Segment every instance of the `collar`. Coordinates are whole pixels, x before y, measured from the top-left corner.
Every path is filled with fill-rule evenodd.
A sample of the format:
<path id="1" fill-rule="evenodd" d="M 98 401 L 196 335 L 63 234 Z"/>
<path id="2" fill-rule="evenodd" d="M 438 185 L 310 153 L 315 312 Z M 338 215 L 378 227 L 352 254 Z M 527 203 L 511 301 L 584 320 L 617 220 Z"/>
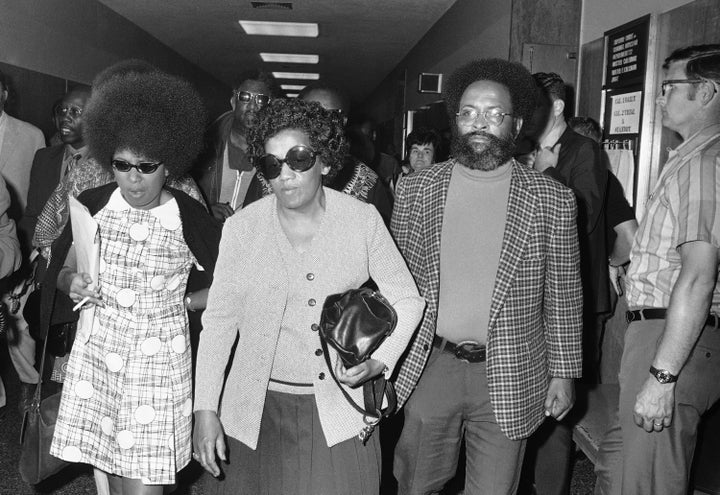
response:
<path id="1" fill-rule="evenodd" d="M 158 206 L 147 211 L 159 220 L 162 226 L 169 230 L 174 230 L 181 226 L 179 207 L 177 202 L 173 196 L 170 200 Z M 106 205 L 107 209 L 117 212 L 135 210 L 122 196 L 120 188 L 118 186 L 112 193 Z"/>
<path id="2" fill-rule="evenodd" d="M 682 162 L 686 156 L 702 148 L 711 140 L 720 136 L 720 123 L 714 123 L 716 124 L 711 124 L 701 129 L 689 137 L 676 148 L 669 151 L 669 158 L 676 158 Z"/>

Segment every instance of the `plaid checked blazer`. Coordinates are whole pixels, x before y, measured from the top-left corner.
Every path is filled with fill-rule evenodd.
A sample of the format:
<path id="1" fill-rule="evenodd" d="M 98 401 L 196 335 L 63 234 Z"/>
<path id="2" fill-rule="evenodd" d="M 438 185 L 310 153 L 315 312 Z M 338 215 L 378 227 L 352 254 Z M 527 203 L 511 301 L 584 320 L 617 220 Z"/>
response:
<path id="1" fill-rule="evenodd" d="M 554 180 L 516 163 L 512 171 L 505 230 L 491 305 L 487 345 L 487 373 L 490 398 L 498 425 L 508 438 L 515 440 L 528 437 L 544 420 L 544 402 L 550 377 L 572 378 L 581 376 L 582 302 L 575 199 L 571 190 Z M 399 407 L 406 402 L 421 375 L 431 351 L 436 326 L 439 291 L 440 250 L 443 213 L 452 170 L 456 162 L 451 160 L 408 176 L 398 186 L 391 225 L 391 230 L 427 305 L 425 314 L 395 381 Z"/>

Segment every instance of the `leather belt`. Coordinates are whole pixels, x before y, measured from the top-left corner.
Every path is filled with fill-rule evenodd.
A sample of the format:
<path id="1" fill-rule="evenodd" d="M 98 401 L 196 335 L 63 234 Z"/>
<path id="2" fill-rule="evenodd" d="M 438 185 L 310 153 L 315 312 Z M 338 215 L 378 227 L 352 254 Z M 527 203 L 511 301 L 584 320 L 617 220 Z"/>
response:
<path id="1" fill-rule="evenodd" d="M 436 335 L 433 341 L 433 346 L 442 351 L 453 354 L 457 358 L 472 363 L 484 362 L 486 359 L 486 346 L 473 341 L 466 341 L 456 344 Z"/>
<path id="2" fill-rule="evenodd" d="M 626 312 L 626 319 L 628 323 L 635 321 L 645 320 L 664 319 L 666 318 L 667 308 L 647 308 L 636 310 Z M 710 313 L 705 321 L 705 326 L 710 326 L 716 328 L 720 327 L 720 316 Z"/>

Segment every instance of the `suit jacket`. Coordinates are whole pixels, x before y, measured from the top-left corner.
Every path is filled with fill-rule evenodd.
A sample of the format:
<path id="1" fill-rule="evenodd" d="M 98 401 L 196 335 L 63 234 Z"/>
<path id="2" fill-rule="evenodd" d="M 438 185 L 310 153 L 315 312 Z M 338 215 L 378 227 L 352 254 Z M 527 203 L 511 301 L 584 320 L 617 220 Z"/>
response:
<path id="1" fill-rule="evenodd" d="M 487 343 L 487 374 L 490 397 L 498 425 L 509 438 L 514 440 L 528 437 L 544 420 L 544 402 L 550 377 L 573 378 L 581 375 L 582 290 L 580 276 L 575 200 L 571 191 L 548 177 L 515 163 L 512 171 L 505 230 L 491 304 Z M 440 251 L 443 214 L 452 170 L 456 163 L 452 160 L 409 175 L 398 185 L 391 229 L 422 295 L 428 303 L 422 322 L 396 380 L 399 406 L 405 403 L 417 383 L 431 350 L 436 327 L 440 279 Z"/>
<path id="2" fill-rule="evenodd" d="M 610 312 L 610 287 L 607 267 L 606 232 L 605 218 L 607 179 L 608 170 L 602 157 L 599 145 L 594 141 L 573 131 L 569 126 L 557 140 L 561 145 L 557 165 L 546 170 L 547 174 L 573 190 L 578 202 L 578 223 L 581 254 L 581 266 L 584 294 L 584 307 L 586 314 Z"/>
<path id="3" fill-rule="evenodd" d="M 193 176 L 202 192 L 208 207 L 216 204 L 219 200 L 222 183 L 223 161 L 225 146 L 230 136 L 234 118 L 234 111 L 229 111 L 217 118 L 209 127 L 206 133 L 204 150 L 198 160 L 198 165 L 195 169 Z M 248 160 L 247 155 L 241 154 L 241 160 Z"/>
<path id="4" fill-rule="evenodd" d="M 64 154 L 65 146 L 61 144 L 37 150 L 32 164 L 27 200 L 24 216 L 19 225 L 28 247 L 32 245 L 32 238 L 38 218 L 50 196 L 59 183 Z"/>
<path id="5" fill-rule="evenodd" d="M 2 149 L 0 153 L 0 171 L 6 182 L 11 198 L 12 205 L 8 213 L 15 221 L 19 221 L 25 209 L 27 195 L 29 186 L 31 166 L 36 151 L 45 147 L 45 140 L 41 131 L 33 125 L 10 116 L 6 114 L 7 120 Z"/>

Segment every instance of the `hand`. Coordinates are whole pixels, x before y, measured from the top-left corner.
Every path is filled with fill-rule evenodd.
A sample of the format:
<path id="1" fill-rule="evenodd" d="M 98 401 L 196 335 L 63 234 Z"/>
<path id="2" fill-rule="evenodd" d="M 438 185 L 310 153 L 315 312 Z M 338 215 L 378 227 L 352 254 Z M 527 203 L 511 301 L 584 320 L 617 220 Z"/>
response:
<path id="1" fill-rule="evenodd" d="M 542 172 L 551 167 L 555 167 L 558 162 L 561 143 L 557 143 L 552 147 L 544 147 L 538 150 L 535 158 L 534 167 L 537 171 Z"/>
<path id="2" fill-rule="evenodd" d="M 335 366 L 335 374 L 339 382 L 350 387 L 354 388 L 379 375 L 385 370 L 386 365 L 380 361 L 374 359 L 370 359 L 356 366 L 346 369 L 340 358 L 337 358 Z"/>
<path id="3" fill-rule="evenodd" d="M 675 383 L 665 384 L 659 383 L 654 377 L 650 376 L 646 380 L 636 398 L 636 402 L 633 411 L 634 420 L 637 426 L 641 427 L 648 432 L 660 432 L 665 428 L 671 426 L 673 417 Z"/>
<path id="4" fill-rule="evenodd" d="M 213 216 L 217 219 L 221 221 L 225 221 L 229 217 L 233 215 L 234 211 L 228 203 L 216 203 L 211 206 L 211 212 Z"/>
<path id="5" fill-rule="evenodd" d="M 619 297 L 623 296 L 624 292 L 623 286 L 624 284 L 625 268 L 622 266 L 616 266 L 608 265 L 609 275 L 609 279 L 612 286 L 615 292 Z"/>
<path id="6" fill-rule="evenodd" d="M 572 378 L 551 378 L 548 389 L 544 405 L 545 409 L 545 415 L 554 417 L 558 421 L 563 419 L 574 405 L 575 398 L 574 381 Z"/>
<path id="7" fill-rule="evenodd" d="M 217 478 L 221 473 L 220 469 L 216 461 L 216 454 L 223 462 L 227 462 L 226 451 L 225 437 L 221 422 L 214 411 L 206 410 L 202 410 L 194 412 L 195 420 L 193 435 L 193 458 L 201 464 L 203 468 Z"/>
<path id="8" fill-rule="evenodd" d="M 68 296 L 77 304 L 87 297 L 87 301 L 83 304 L 83 308 L 93 305 L 104 307 L 99 287 L 92 290 L 87 288 L 93 283 L 92 277 L 88 273 L 67 272 L 65 276 L 69 279 L 69 285 Z"/>

